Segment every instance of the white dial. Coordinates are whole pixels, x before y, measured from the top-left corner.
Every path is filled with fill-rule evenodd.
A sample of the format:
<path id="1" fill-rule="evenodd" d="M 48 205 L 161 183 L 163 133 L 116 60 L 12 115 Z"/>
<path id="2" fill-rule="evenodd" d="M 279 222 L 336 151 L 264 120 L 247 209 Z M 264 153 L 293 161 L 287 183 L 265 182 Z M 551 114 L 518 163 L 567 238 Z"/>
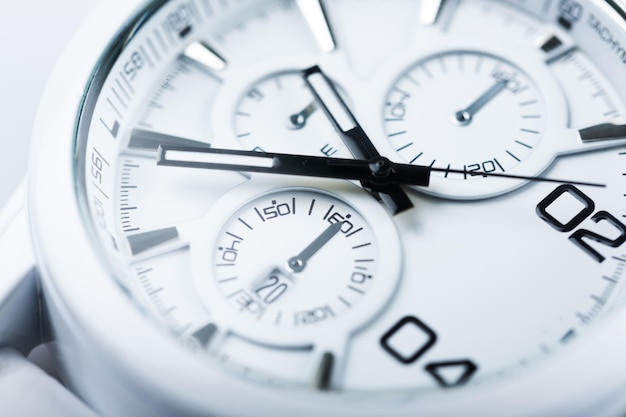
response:
<path id="1" fill-rule="evenodd" d="M 467 20 L 483 6 L 492 11 L 480 21 L 485 30 L 498 27 L 512 10 L 496 2 L 467 3 L 443 9 L 441 24 L 422 28 L 446 46 L 482 40 L 475 48 L 449 48 L 434 54 L 426 37 L 404 40 L 412 56 L 399 55 L 394 62 L 412 62 L 391 70 L 355 75 L 356 57 L 365 46 L 347 38 L 355 46 L 326 53 L 317 50 L 318 33 L 307 27 L 307 13 L 291 1 L 249 3 L 254 15 L 243 13 L 237 23 L 224 20 L 189 38 L 178 32 L 178 53 L 160 65 L 147 39 L 143 53 L 128 58 L 137 71 L 151 71 L 141 87 L 148 101 L 127 105 L 129 117 L 141 120 L 124 129 L 107 99 L 98 100 L 89 149 L 92 181 L 103 191 L 110 182 L 115 203 L 114 230 L 102 229 L 134 267 L 126 280 L 154 305 L 149 310 L 192 341 L 211 323 L 217 330 L 209 350 L 237 364 L 232 340 L 248 340 L 247 353 L 298 346 L 316 346 L 324 332 L 334 333 L 331 351 L 343 371 L 332 378 L 334 388 L 347 390 L 405 386 L 437 386 L 438 378 L 427 372 L 415 381 L 411 364 L 423 361 L 425 365 L 460 361 L 467 373 L 457 384 L 490 377 L 561 343 L 563 338 L 596 315 L 617 288 L 601 277 L 619 274 L 622 257 L 605 254 L 606 262 L 594 260 L 598 248 L 577 247 L 552 229 L 574 216 L 575 222 L 593 216 L 592 206 L 611 213 L 600 220 L 612 245 L 620 243 L 624 229 L 613 201 L 603 203 L 596 190 L 573 187 L 553 194 L 556 186 L 470 175 L 476 171 L 539 175 L 557 158 L 553 171 L 557 177 L 584 181 L 576 157 L 591 161 L 602 156 L 585 151 L 615 145 L 613 141 L 574 142 L 575 125 L 589 123 L 588 111 L 580 111 L 582 97 L 566 94 L 571 85 L 558 83 L 577 77 L 584 62 L 584 73 L 605 91 L 612 89 L 594 67 L 574 50 L 546 64 L 535 45 L 524 38 L 534 31 L 537 40 L 554 31 L 524 14 L 515 15 L 525 30 L 504 30 L 500 40 L 466 33 L 477 28 Z M 350 100 L 347 105 L 382 154 L 388 154 L 384 138 L 405 162 L 461 170 L 468 174 L 433 174 L 426 192 L 447 197 L 434 199 L 411 192 L 409 199 L 415 207 L 393 217 L 364 190 L 325 192 L 335 186 L 314 179 L 314 188 L 285 190 L 282 176 L 193 169 L 181 159 L 179 167 L 156 166 L 157 146 L 211 147 L 350 157 L 331 119 L 340 117 L 336 109 L 322 109 L 301 73 L 316 60 Z M 357 23 L 356 3 L 331 2 L 325 12 L 343 16 L 345 28 Z M 612 163 L 599 163 L 592 176 L 614 187 L 622 177 L 611 172 Z M 562 264 L 598 279 L 571 281 Z M 555 253 L 535 249 L 534 240 L 566 246 Z M 297 258 L 322 235 L 324 244 L 305 261 Z M 181 289 L 174 289 L 162 274 L 174 274 L 177 267 L 181 272 Z M 296 371 L 277 366 L 275 371 L 294 382 L 304 382 Z M 495 355 L 489 348 L 524 315 Z M 254 46 L 261 37 L 273 58 L 264 59 Z M 186 17 L 187 25 L 195 26 L 206 10 L 201 9 Z M 506 38 L 524 46 L 514 54 L 503 47 Z M 535 299 L 530 313 L 526 303 L 536 291 L 552 295 Z M 386 371 L 373 375 L 365 364 L 374 361 Z M 341 232 L 330 228 L 330 218 L 344 220 Z M 381 101 L 386 103 L 384 121 L 369 116 L 379 113 Z M 112 136 L 121 137 L 122 148 L 114 149 L 109 143 Z M 481 337 L 470 336 L 462 329 L 476 328 Z M 94 196 L 103 205 L 101 192 L 93 187 Z M 117 83 L 113 78 L 109 91 L 115 96 Z M 494 198 L 518 188 L 509 198 Z M 290 30 L 297 34 L 287 39 L 281 35 Z M 168 293 L 149 294 L 162 286 Z M 246 367 L 263 366 L 246 359 Z M 369 0 L 372 12 L 380 4 Z M 597 301 L 588 294 L 605 294 Z M 309 366 L 317 360 L 301 358 Z M 399 15 L 407 10 L 389 8 Z"/>
<path id="2" fill-rule="evenodd" d="M 75 181 L 88 229 L 110 273 L 147 317 L 195 354 L 194 360 L 246 388 L 279 394 L 276 385 L 289 389 L 289 395 L 258 408 L 264 413 L 290 401 L 304 386 L 313 411 L 319 401 L 335 411 L 350 408 L 372 416 L 390 404 L 407 415 L 430 398 L 442 406 L 439 388 L 467 385 L 499 387 L 535 364 L 561 357 L 562 347 L 591 334 L 588 329 L 622 307 L 625 255 L 623 148 L 626 143 L 623 65 L 590 16 L 604 15 L 595 0 L 583 2 L 590 11 L 585 19 L 559 6 L 569 2 L 520 2 L 473 0 L 443 2 L 356 0 L 246 0 L 238 1 L 172 0 L 152 3 L 99 66 L 88 90 L 77 130 Z M 385 160 L 444 169 L 430 174 L 429 187 L 411 187 L 409 180 L 388 181 Z M 487 175 L 492 173 L 518 175 L 513 179 Z M 218 399 L 222 415 L 231 411 Z"/>

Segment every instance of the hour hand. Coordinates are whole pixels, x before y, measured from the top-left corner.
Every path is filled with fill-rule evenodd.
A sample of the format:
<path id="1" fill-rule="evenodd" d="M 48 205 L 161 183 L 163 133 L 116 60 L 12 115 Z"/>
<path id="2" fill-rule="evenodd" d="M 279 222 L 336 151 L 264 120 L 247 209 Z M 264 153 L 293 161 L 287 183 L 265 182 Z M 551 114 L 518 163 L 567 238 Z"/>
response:
<path id="1" fill-rule="evenodd" d="M 354 116 L 343 99 L 341 97 L 333 84 L 319 66 L 314 66 L 303 71 L 303 76 L 306 83 L 316 100 L 343 141 L 355 158 L 360 159 L 373 159 L 379 157 L 379 153 Z"/>
<path id="2" fill-rule="evenodd" d="M 355 158 L 369 161 L 380 160 L 381 156 L 332 83 L 317 65 L 303 71 L 303 77 L 318 103 L 345 144 Z M 362 185 L 367 189 L 372 190 L 385 204 L 394 215 L 398 213 L 414 207 L 409 198 L 400 185 L 389 184 L 382 187 L 378 185 L 361 181 Z"/>

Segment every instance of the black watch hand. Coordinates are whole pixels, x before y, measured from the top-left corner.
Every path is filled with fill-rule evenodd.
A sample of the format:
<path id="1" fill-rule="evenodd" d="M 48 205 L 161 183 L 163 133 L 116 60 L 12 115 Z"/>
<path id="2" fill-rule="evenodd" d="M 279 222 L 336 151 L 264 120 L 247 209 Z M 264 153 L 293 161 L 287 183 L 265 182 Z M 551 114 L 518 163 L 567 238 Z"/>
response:
<path id="1" fill-rule="evenodd" d="M 362 128 L 341 97 L 332 83 L 317 65 L 303 71 L 303 77 L 313 94 L 318 104 L 327 116 L 345 144 L 355 158 L 363 160 L 374 161 L 382 157 Z M 408 196 L 400 186 L 395 184 L 390 184 L 382 186 L 361 181 L 364 187 L 375 192 L 393 214 L 412 208 L 413 206 Z"/>
<path id="2" fill-rule="evenodd" d="M 521 180 L 563 183 L 585 186 L 605 187 L 603 184 L 500 173 L 469 172 L 461 170 L 398 163 L 392 162 L 383 157 L 373 162 L 357 159 L 346 159 L 299 155 L 198 147 L 176 146 L 161 145 L 158 150 L 157 165 L 170 166 L 278 174 L 354 180 L 358 180 L 381 186 L 392 185 L 411 185 L 428 186 L 431 172 L 442 172 L 466 174 L 472 176 L 496 177 Z"/>
<path id="3" fill-rule="evenodd" d="M 157 164 L 163 166 L 170 166 L 251 172 L 356 180 L 363 181 L 377 186 L 396 185 L 403 184 L 428 186 L 431 168 L 425 166 L 401 165 L 393 163 L 385 158 L 381 159 L 383 163 L 372 163 L 365 160 L 332 158 L 312 156 L 210 148 L 163 145 L 159 147 L 157 158 Z"/>

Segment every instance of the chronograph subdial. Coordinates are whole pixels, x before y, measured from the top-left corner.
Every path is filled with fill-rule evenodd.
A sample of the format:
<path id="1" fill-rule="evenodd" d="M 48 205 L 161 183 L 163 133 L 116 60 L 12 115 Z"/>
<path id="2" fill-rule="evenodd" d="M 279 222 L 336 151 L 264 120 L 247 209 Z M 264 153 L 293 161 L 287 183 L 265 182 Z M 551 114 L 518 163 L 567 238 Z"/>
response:
<path id="1" fill-rule="evenodd" d="M 389 90 L 384 106 L 384 129 L 389 142 L 399 157 L 405 162 L 463 171 L 462 173 L 440 172 L 438 176 L 448 180 L 479 180 L 484 177 L 474 175 L 478 172 L 508 172 L 524 162 L 531 156 L 544 137 L 546 121 L 546 107 L 542 92 L 532 78 L 516 65 L 494 54 L 464 50 L 434 54 L 418 62 L 401 75 Z M 446 181 L 460 184 L 449 193 L 480 194 L 485 190 L 473 190 L 469 181 Z M 446 194 L 450 191 L 437 189 L 442 180 L 434 177 L 433 192 Z M 510 186 L 501 183 L 499 187 Z"/>
<path id="2" fill-rule="evenodd" d="M 214 254 L 215 277 L 224 295 L 239 312 L 257 320 L 279 326 L 302 326 L 333 319 L 360 300 L 370 290 L 378 265 L 376 246 L 371 232 L 361 216 L 338 200 L 318 193 L 291 190 L 272 194 L 254 200 L 237 211 L 225 225 L 218 239 Z M 266 257 L 258 262 L 251 262 L 252 255 L 266 247 L 270 248 Z M 329 262 L 326 253 L 341 253 L 342 264 Z"/>
<path id="3" fill-rule="evenodd" d="M 400 247 L 398 237 L 381 207 L 360 189 L 348 182 L 329 182 L 330 189 L 342 192 L 340 197 L 332 191 L 292 184 L 286 179 L 284 187 L 267 187 L 262 178 L 241 186 L 210 210 L 207 218 L 223 213 L 225 220 L 207 227 L 207 232 L 193 239 L 191 249 L 194 277 L 200 297 L 222 326 L 259 342 L 298 345 L 315 345 L 327 323 L 344 328 L 348 335 L 361 327 L 388 302 L 398 284 Z M 383 244 L 386 248 L 393 247 L 394 251 L 380 251 Z M 386 280 L 377 278 L 384 272 Z"/>
<path id="4" fill-rule="evenodd" d="M 300 71 L 283 71 L 268 76 L 259 80 L 249 88 L 237 103 L 234 116 L 234 130 L 237 138 L 244 149 L 269 151 L 294 152 L 325 156 L 349 156 L 348 152 L 321 110 L 315 101 L 314 97 L 304 81 Z"/>

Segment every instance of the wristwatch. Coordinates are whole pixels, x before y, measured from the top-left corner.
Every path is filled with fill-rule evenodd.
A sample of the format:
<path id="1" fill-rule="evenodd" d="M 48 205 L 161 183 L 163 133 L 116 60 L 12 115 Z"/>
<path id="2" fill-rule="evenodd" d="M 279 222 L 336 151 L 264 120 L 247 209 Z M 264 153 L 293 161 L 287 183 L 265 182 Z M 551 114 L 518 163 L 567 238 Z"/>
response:
<path id="1" fill-rule="evenodd" d="M 8 416 L 18 387 L 28 386 L 35 399 L 22 412 L 114 416 L 490 416 L 509 417 L 622 416 L 626 411 L 626 276 L 626 12 L 620 0 L 510 0 L 108 0 L 91 16 L 64 53 L 43 96 L 34 132 L 28 179 L 0 214 L 0 257 L 4 270 L 0 286 L 0 393 Z M 42 343 L 51 351 L 62 383 L 49 378 L 19 357 Z"/>

